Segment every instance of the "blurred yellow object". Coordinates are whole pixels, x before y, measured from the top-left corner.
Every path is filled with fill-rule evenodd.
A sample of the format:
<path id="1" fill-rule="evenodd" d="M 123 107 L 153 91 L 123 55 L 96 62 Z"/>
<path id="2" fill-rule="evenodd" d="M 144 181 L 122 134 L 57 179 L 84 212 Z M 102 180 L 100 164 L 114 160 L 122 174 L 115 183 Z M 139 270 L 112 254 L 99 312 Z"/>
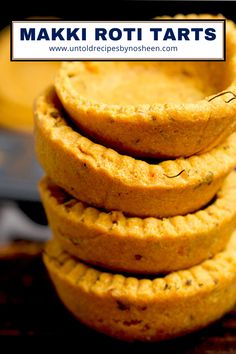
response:
<path id="1" fill-rule="evenodd" d="M 20 240 L 18 241 L 12 241 L 11 243 L 4 245 L 0 245 L 0 261 L 2 260 L 6 260 L 22 258 L 33 257 L 39 256 L 42 252 L 44 248 L 45 244 L 42 242 L 36 242 L 24 240 Z"/>
<path id="2" fill-rule="evenodd" d="M 32 107 L 35 97 L 51 83 L 52 83 L 54 76 L 60 65 L 60 62 L 10 62 L 10 30 L 8 26 L 0 32 L 0 126 L 12 129 L 27 131 L 33 131 L 33 120 Z"/>

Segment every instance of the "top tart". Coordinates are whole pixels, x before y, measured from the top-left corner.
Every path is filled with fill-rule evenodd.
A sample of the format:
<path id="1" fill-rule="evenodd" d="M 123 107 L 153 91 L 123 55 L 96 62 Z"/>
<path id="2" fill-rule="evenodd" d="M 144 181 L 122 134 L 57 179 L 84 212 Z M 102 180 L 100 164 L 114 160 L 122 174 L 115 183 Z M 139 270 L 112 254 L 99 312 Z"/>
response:
<path id="1" fill-rule="evenodd" d="M 55 84 L 57 93 L 64 107 L 75 123 L 88 134 L 94 137 L 100 142 L 126 154 L 144 157 L 171 158 L 188 156 L 211 149 L 222 141 L 236 129 L 236 86 L 235 82 L 236 42 L 235 24 L 227 20 L 226 29 L 226 62 L 93 62 L 68 62 L 63 64 L 56 78 Z M 221 16 L 201 15 L 189 15 L 185 18 L 204 18 L 215 19 Z M 186 17 L 178 15 L 178 19 Z"/>

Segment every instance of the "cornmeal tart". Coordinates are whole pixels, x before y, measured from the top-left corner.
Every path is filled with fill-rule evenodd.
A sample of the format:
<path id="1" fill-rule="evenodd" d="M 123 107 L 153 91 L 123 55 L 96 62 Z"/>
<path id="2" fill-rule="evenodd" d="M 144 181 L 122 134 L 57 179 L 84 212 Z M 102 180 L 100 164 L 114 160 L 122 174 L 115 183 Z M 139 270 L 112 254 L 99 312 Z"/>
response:
<path id="1" fill-rule="evenodd" d="M 211 149 L 221 142 L 236 129 L 236 35 L 235 24 L 227 20 L 226 27 L 226 62 L 220 62 L 113 62 L 67 62 L 63 64 L 56 78 L 55 84 L 57 93 L 65 109 L 80 128 L 100 142 L 121 152 L 140 157 L 173 158 L 193 155 Z M 174 19 L 192 18 L 197 19 L 219 19 L 223 16 L 202 15 L 174 16 Z"/>
<path id="2" fill-rule="evenodd" d="M 112 269 L 136 273 L 167 273 L 172 271 L 191 267 L 213 256 L 224 248 L 236 226 L 236 172 L 233 172 L 225 181 L 215 200 L 208 207 L 193 214 L 162 219 L 148 218 L 126 218 L 122 212 L 109 212 L 101 211 L 75 199 L 53 183 L 47 177 L 40 182 L 40 193 L 53 234 L 64 250 L 86 262 Z"/>
<path id="3" fill-rule="evenodd" d="M 59 244 L 52 240 L 48 245 L 44 255 L 45 263 L 59 296 L 68 309 L 83 323 L 99 331 L 124 340 L 156 341 L 179 336 L 203 327 L 218 319 L 235 305 L 236 297 L 236 236 L 235 232 L 225 251 L 219 253 L 211 259 L 189 269 L 171 273 L 164 277 L 159 277 L 151 279 L 113 274 L 94 269 L 76 260 L 63 251 Z"/>
<path id="4" fill-rule="evenodd" d="M 59 186 L 78 199 L 91 205 L 114 211 L 115 210 L 122 211 L 127 214 L 143 217 L 147 216 L 160 217 L 168 217 L 176 215 L 183 215 L 196 210 L 207 204 L 213 197 L 220 187 L 224 179 L 236 164 L 236 134 L 231 135 L 224 143 L 204 154 L 187 158 L 183 158 L 155 163 L 149 163 L 119 154 L 115 151 L 95 143 L 81 135 L 78 131 L 73 130 L 66 120 L 66 116 L 60 108 L 60 104 L 52 89 L 37 99 L 35 110 L 35 121 L 36 149 L 39 160 L 47 175 Z"/>

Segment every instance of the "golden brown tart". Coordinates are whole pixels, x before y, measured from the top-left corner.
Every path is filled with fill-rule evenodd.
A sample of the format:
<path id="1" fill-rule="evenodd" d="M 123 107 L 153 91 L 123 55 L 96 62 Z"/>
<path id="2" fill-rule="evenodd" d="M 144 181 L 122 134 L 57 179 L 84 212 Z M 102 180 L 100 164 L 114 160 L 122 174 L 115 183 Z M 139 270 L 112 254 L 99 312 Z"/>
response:
<path id="1" fill-rule="evenodd" d="M 36 102 L 35 111 L 36 152 L 39 160 L 47 175 L 59 186 L 65 189 L 68 193 L 82 201 L 94 206 L 101 207 L 113 211 L 118 210 L 130 215 L 139 216 L 169 217 L 176 215 L 183 215 L 196 210 L 207 204 L 211 200 L 222 184 L 224 179 L 236 165 L 236 135 L 234 134 L 229 137 L 220 145 L 208 152 L 201 155 L 160 162 L 150 163 L 120 154 L 113 150 L 92 142 L 73 129 L 68 123 L 53 90 L 40 96 Z"/>
<path id="2" fill-rule="evenodd" d="M 61 300 L 74 316 L 78 318 L 81 322 L 103 333 L 124 340 L 156 341 L 176 337 L 199 329 L 218 319 L 234 306 L 236 299 L 236 237 L 235 232 L 225 251 L 219 253 L 211 259 L 189 269 L 171 273 L 164 277 L 158 277 L 150 279 L 110 273 L 94 269 L 71 257 L 54 241 L 50 242 L 45 250 L 44 261 Z"/>
<path id="3" fill-rule="evenodd" d="M 89 263 L 110 269 L 136 273 L 165 273 L 190 267 L 212 257 L 224 248 L 230 237 L 236 225 L 236 172 L 233 172 L 225 181 L 215 200 L 208 207 L 193 214 L 162 219 L 126 217 L 122 212 L 109 212 L 101 211 L 82 202 L 78 201 L 52 182 L 46 176 L 40 183 L 40 193 L 50 226 L 55 237 L 65 251 Z"/>
<path id="4" fill-rule="evenodd" d="M 74 121 L 80 128 L 100 142 L 129 155 L 164 158 L 188 156 L 211 149 L 221 142 L 236 129 L 236 35 L 235 24 L 227 20 L 226 45 L 226 62 L 220 62 L 87 62 L 67 62 L 63 64 L 55 81 L 56 90 L 64 107 Z M 175 16 L 180 19 L 191 18 L 199 19 L 206 18 L 211 19 L 222 18 L 222 16 L 205 15 Z"/>

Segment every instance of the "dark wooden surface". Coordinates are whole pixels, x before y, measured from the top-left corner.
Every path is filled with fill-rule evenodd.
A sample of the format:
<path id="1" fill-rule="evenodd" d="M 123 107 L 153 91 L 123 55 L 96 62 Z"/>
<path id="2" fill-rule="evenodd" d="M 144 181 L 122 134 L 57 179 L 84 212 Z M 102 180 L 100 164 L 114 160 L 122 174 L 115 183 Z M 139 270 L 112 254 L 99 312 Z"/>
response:
<path id="1" fill-rule="evenodd" d="M 191 335 L 186 336 L 178 339 L 166 342 L 152 344 L 136 343 L 125 343 L 117 341 L 95 332 L 82 325 L 66 310 L 57 297 L 45 270 L 40 257 L 36 257 L 14 260 L 0 261 L 0 344 L 3 339 L 7 339 L 12 343 L 20 337 L 22 338 L 55 339 L 55 343 L 59 344 L 62 339 L 74 346 L 79 344 L 79 348 L 87 348 L 86 352 L 93 348 L 95 344 L 98 349 L 111 352 L 117 350 L 124 352 L 137 351 L 158 353 L 213 354 L 236 353 L 236 309 L 224 317 L 224 318 L 208 328 Z"/>

